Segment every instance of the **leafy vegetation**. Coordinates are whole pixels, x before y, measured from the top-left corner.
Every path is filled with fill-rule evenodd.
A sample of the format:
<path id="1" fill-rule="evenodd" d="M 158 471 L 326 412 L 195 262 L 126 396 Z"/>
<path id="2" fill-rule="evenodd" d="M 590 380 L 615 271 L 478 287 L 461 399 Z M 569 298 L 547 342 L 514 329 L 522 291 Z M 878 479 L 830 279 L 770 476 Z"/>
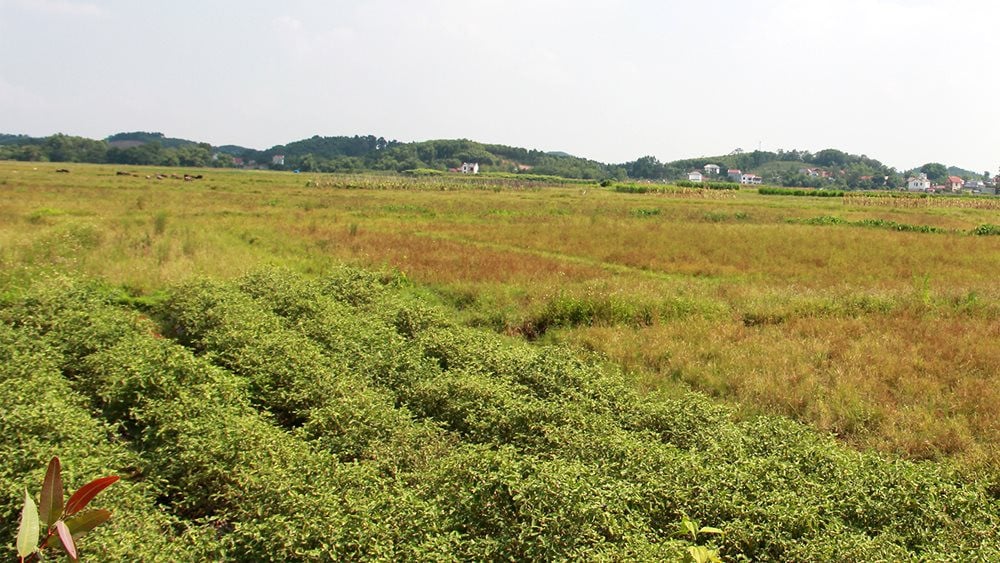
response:
<path id="1" fill-rule="evenodd" d="M 614 367 L 581 359 L 562 348 L 536 347 L 452 323 L 443 312 L 410 295 L 403 278 L 346 269 L 316 278 L 267 269 L 227 283 L 197 279 L 172 288 L 147 318 L 117 304 L 117 290 L 75 280 L 40 284 L 2 305 L 5 365 L 26 369 L 24 354 L 45 350 L 67 395 L 99 416 L 85 419 L 113 429 L 135 460 L 133 468 L 165 513 L 196 533 L 214 531 L 215 538 L 192 547 L 192 553 L 221 553 L 239 560 L 380 559 L 456 557 L 462 559 L 678 559 L 685 553 L 756 559 L 849 558 L 859 552 L 897 558 L 996 557 L 997 503 L 985 486 L 929 464 L 890 461 L 851 451 L 796 424 L 773 416 L 744 419 L 696 394 L 640 397 Z M 131 532 L 131 519 L 115 518 L 105 527 L 112 536 L 94 535 L 92 549 L 101 554 L 116 535 Z M 116 547 L 150 559 L 160 538 L 140 536 Z M 15 423 L 5 435 L 24 435 L 27 430 Z M 16 495 L 5 503 L 16 511 Z"/>
<path id="2" fill-rule="evenodd" d="M 835 190 L 807 189 L 780 188 L 768 187 L 762 187 L 757 190 L 760 195 L 804 196 L 813 197 L 844 197 L 845 191 Z"/>

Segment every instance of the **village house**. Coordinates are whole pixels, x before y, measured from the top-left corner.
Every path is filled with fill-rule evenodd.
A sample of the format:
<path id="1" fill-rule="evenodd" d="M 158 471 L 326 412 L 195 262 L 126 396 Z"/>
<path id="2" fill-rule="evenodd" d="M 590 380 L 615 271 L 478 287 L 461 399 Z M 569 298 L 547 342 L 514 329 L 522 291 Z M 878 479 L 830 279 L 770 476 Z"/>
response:
<path id="1" fill-rule="evenodd" d="M 463 162 L 461 169 L 461 173 L 466 174 L 479 174 L 479 163 L 467 163 Z"/>
<path id="2" fill-rule="evenodd" d="M 967 180 L 963 185 L 963 189 L 970 191 L 976 192 L 981 191 L 986 188 L 986 184 L 981 180 Z"/>
<path id="3" fill-rule="evenodd" d="M 740 182 L 742 175 L 742 171 L 738 169 L 729 169 L 727 172 L 728 177 L 735 182 Z"/>
<path id="4" fill-rule="evenodd" d="M 762 184 L 762 178 L 754 174 L 747 173 L 741 175 L 740 180 L 740 184 L 753 185 L 757 185 Z"/>
<path id="5" fill-rule="evenodd" d="M 702 182 L 703 178 L 702 173 L 696 170 L 688 173 L 688 180 L 694 182 Z"/>
<path id="6" fill-rule="evenodd" d="M 917 175 L 917 176 L 909 178 L 907 182 L 907 191 L 925 192 L 931 189 L 931 183 L 924 172 Z"/>
<path id="7" fill-rule="evenodd" d="M 958 192 L 962 190 L 964 184 L 964 180 L 960 177 L 956 176 L 949 176 L 946 183 L 946 187 L 953 192 Z"/>
<path id="8" fill-rule="evenodd" d="M 272 165 L 283 166 L 285 165 L 285 155 L 273 155 L 271 163 Z"/>
<path id="9" fill-rule="evenodd" d="M 704 169 L 705 173 L 709 175 L 718 175 L 721 170 L 720 166 L 715 164 L 705 164 Z"/>

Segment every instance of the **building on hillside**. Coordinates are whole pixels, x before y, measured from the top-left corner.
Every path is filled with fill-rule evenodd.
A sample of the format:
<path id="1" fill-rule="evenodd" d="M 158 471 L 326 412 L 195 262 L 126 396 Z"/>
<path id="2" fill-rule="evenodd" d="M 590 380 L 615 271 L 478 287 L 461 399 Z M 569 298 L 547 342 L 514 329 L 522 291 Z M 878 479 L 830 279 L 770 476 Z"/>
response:
<path id="1" fill-rule="evenodd" d="M 762 184 L 762 178 L 754 174 L 747 173 L 741 175 L 740 180 L 740 184 L 751 185 L 758 185 Z"/>
<path id="2" fill-rule="evenodd" d="M 727 172 L 728 177 L 735 182 L 740 182 L 742 175 L 742 171 L 738 169 L 729 169 Z"/>
<path id="3" fill-rule="evenodd" d="M 272 158 L 271 164 L 277 166 L 284 166 L 285 164 L 285 155 L 273 155 Z"/>
<path id="4" fill-rule="evenodd" d="M 964 180 L 960 177 L 956 176 L 949 176 L 946 183 L 946 187 L 953 192 L 958 192 L 962 189 L 964 184 Z"/>
<path id="5" fill-rule="evenodd" d="M 924 173 L 919 173 L 916 177 L 910 177 L 907 181 L 907 190 L 917 192 L 925 192 L 931 189 L 931 183 L 926 174 Z"/>
<path id="6" fill-rule="evenodd" d="M 463 162 L 461 169 L 461 173 L 468 174 L 479 174 L 479 163 L 467 163 Z"/>
<path id="7" fill-rule="evenodd" d="M 704 172 L 709 175 L 718 175 L 721 170 L 720 166 L 715 164 L 706 164 L 704 167 Z"/>
<path id="8" fill-rule="evenodd" d="M 703 176 L 701 172 L 695 170 L 688 173 L 688 180 L 694 182 L 702 182 Z"/>
<path id="9" fill-rule="evenodd" d="M 963 189 L 970 191 L 982 191 L 986 186 L 985 182 L 981 180 L 967 180 L 963 185 Z"/>

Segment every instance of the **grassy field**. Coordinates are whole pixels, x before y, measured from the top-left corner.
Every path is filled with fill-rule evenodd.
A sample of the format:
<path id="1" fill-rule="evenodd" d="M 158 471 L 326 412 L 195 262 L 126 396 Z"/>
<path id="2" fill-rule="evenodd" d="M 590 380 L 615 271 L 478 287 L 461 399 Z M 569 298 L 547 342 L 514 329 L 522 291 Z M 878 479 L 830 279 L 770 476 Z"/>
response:
<path id="1" fill-rule="evenodd" d="M 501 179 L 347 177 L 194 169 L 205 178 L 192 181 L 170 178 L 167 170 L 128 168 L 135 175 L 117 175 L 111 166 L 71 165 L 68 175 L 54 172 L 66 165 L 2 162 L 0 168 L 0 277 L 11 287 L 58 272 L 82 273 L 106 279 L 139 297 L 202 274 L 229 280 L 262 265 L 281 265 L 306 274 L 324 273 L 339 264 L 395 269 L 453 309 L 463 323 L 543 342 L 567 343 L 622 365 L 640 391 L 677 392 L 691 388 L 739 405 L 742 412 L 782 413 L 834 434 L 854 446 L 915 458 L 952 458 L 974 465 L 996 459 L 1000 441 L 1000 283 L 1000 237 L 968 234 L 982 225 L 1000 223 L 997 210 L 926 205 L 917 208 L 860 206 L 838 198 L 762 196 L 753 191 L 728 192 L 672 191 L 631 195 L 587 184 L 554 186 Z M 906 232 L 892 226 L 936 227 L 944 233 Z M 811 221 L 825 216 L 851 222 Z"/>

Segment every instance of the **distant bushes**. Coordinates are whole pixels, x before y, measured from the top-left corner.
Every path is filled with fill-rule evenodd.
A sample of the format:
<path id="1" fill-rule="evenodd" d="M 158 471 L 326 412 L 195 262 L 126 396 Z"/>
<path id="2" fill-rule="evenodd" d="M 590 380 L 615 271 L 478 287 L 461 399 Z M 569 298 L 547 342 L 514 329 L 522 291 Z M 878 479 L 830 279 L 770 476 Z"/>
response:
<path id="1" fill-rule="evenodd" d="M 742 184 L 731 182 L 709 181 L 697 182 L 686 180 L 675 181 L 674 184 L 679 187 L 692 188 L 702 188 L 716 190 L 739 190 Z"/>
<path id="2" fill-rule="evenodd" d="M 736 191 L 740 189 L 740 184 L 725 182 L 704 182 L 698 183 L 684 180 L 668 185 L 644 184 L 613 184 L 609 183 L 608 186 L 613 186 L 614 191 L 621 193 L 633 193 L 637 194 L 648 193 L 669 193 L 678 189 L 678 188 L 687 189 L 725 190 Z"/>
<path id="3" fill-rule="evenodd" d="M 1000 235 L 1000 225 L 986 224 L 981 224 L 972 232 L 976 235 L 984 236 L 995 235 Z"/>
<path id="4" fill-rule="evenodd" d="M 905 232 L 930 233 L 938 234 L 956 232 L 952 230 L 926 225 L 916 225 L 900 223 L 893 221 L 881 219 L 864 219 L 857 221 L 851 221 L 835 216 L 819 216 L 814 218 L 804 219 L 790 219 L 789 222 L 813 225 L 838 225 L 877 228 Z M 983 224 L 974 229 L 967 232 L 967 234 L 982 236 L 1000 235 L 1000 226 L 989 224 Z M 957 231 L 965 233 L 966 231 Z"/>
<path id="5" fill-rule="evenodd" d="M 418 168 L 414 169 L 403 170 L 401 173 L 407 176 L 439 176 L 445 174 L 445 172 L 440 170 L 425 168 Z"/>
<path id="6" fill-rule="evenodd" d="M 780 188 L 776 187 L 762 187 L 758 189 L 758 193 L 762 195 L 780 195 L 795 196 L 818 197 L 843 197 L 847 192 L 840 190 L 810 189 Z"/>

